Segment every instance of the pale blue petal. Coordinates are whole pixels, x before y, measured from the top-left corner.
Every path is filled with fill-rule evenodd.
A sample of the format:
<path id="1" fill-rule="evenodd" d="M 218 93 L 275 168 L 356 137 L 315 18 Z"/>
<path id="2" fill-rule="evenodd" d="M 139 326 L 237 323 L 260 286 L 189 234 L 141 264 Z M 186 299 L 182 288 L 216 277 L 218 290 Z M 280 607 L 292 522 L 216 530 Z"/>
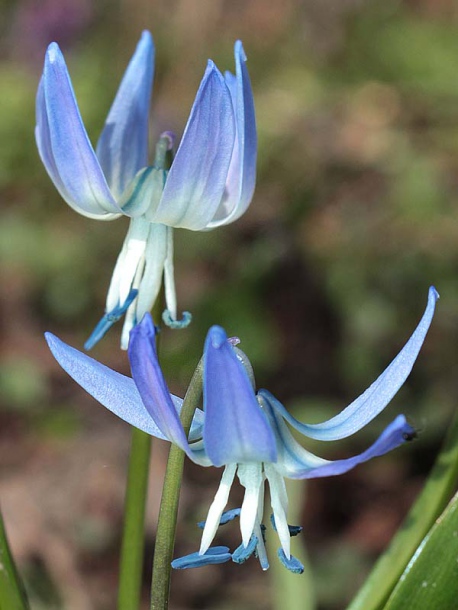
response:
<path id="1" fill-rule="evenodd" d="M 347 459 L 331 461 L 320 458 L 303 448 L 293 437 L 282 416 L 276 409 L 271 400 L 271 395 L 259 395 L 259 399 L 275 434 L 278 454 L 278 459 L 274 467 L 281 476 L 294 479 L 303 479 L 337 475 L 345 473 L 359 464 L 386 453 L 407 441 L 412 440 L 415 436 L 415 431 L 406 421 L 404 415 L 399 415 L 384 431 L 374 444 L 361 454 Z"/>
<path id="2" fill-rule="evenodd" d="M 207 228 L 213 228 L 233 222 L 245 213 L 252 199 L 255 187 L 256 177 L 257 143 L 257 133 L 253 95 L 249 76 L 246 64 L 246 58 L 241 41 L 236 41 L 234 50 L 236 67 L 236 77 L 230 73 L 225 73 L 225 79 L 231 94 L 236 116 L 236 139 L 226 184 L 226 190 L 221 204 Z"/>
<path id="3" fill-rule="evenodd" d="M 64 59 L 57 44 L 53 42 L 48 48 L 45 59 L 44 70 L 37 96 L 37 116 L 36 137 L 38 149 L 42 160 L 52 180 L 62 196 L 70 206 L 80 213 L 91 218 L 111 219 L 122 213 L 108 186 L 82 121 Z"/>
<path id="4" fill-rule="evenodd" d="M 198 230 L 204 229 L 213 217 L 222 199 L 234 144 L 235 134 L 235 123 L 231 97 L 224 79 L 214 64 L 210 61 L 198 91 L 179 147 L 168 176 L 160 203 L 154 215 L 154 221 L 163 223 L 170 226 Z"/>
<path id="5" fill-rule="evenodd" d="M 383 432 L 374 444 L 370 446 L 367 450 L 360 454 L 350 458 L 333 461 L 312 469 L 304 469 L 298 468 L 292 476 L 292 478 L 315 478 L 339 475 L 347 472 L 356 466 L 373 458 L 381 456 L 396 448 L 405 442 L 413 439 L 416 435 L 415 431 L 407 422 L 403 415 L 398 415 Z"/>
<path id="6" fill-rule="evenodd" d="M 115 196 L 119 197 L 138 171 L 148 165 L 148 121 L 152 86 L 154 70 L 154 45 L 152 37 L 148 31 L 144 31 L 124 75 L 96 148 L 97 156 L 111 190 Z"/>
<path id="7" fill-rule="evenodd" d="M 133 379 L 117 372 L 96 361 L 87 355 L 67 345 L 51 333 L 44 333 L 51 351 L 59 364 L 78 384 L 109 410 L 128 423 L 158 438 L 166 439 L 155 423 L 150 414 L 145 407 Z M 202 437 L 204 414 L 201 409 L 196 409 L 189 436 L 192 441 Z M 183 400 L 179 397 L 171 394 L 171 399 L 178 415 L 181 411 Z M 206 458 L 204 450 L 196 451 L 196 461 L 203 463 Z"/>
<path id="8" fill-rule="evenodd" d="M 361 429 L 385 408 L 401 387 L 410 373 L 423 343 L 431 323 L 435 308 L 435 304 L 439 296 L 435 288 L 430 287 L 427 306 L 424 314 L 416 329 L 402 350 L 375 382 L 360 396 L 338 415 L 323 423 L 312 425 L 303 424 L 289 414 L 287 410 L 271 395 L 270 398 L 278 411 L 293 427 L 303 434 L 311 438 L 328 441 L 335 440 L 349 436 Z M 261 390 L 259 394 L 270 394 L 266 390 Z"/>
<path id="9" fill-rule="evenodd" d="M 134 382 L 131 378 L 123 375 L 109 368 L 83 353 L 69 346 L 50 333 L 45 334 L 50 349 L 60 366 L 85 390 L 104 406 L 123 420 L 157 438 L 166 439 L 165 435 L 159 430 L 144 405 Z"/>
<path id="10" fill-rule="evenodd" d="M 267 420 L 259 406 L 247 374 L 228 341 L 225 331 L 221 327 L 213 326 L 209 331 L 206 339 L 204 353 L 204 411 L 205 415 L 204 440 L 207 455 L 216 467 L 232 463 L 261 462 L 276 462 L 275 438 Z"/>
<path id="11" fill-rule="evenodd" d="M 155 336 L 156 332 L 154 324 L 150 315 L 146 314 L 140 323 L 131 330 L 128 352 L 133 378 L 147 410 L 164 436 L 184 450 L 191 458 L 192 454 L 176 409 L 173 403 L 158 361 L 155 344 Z"/>

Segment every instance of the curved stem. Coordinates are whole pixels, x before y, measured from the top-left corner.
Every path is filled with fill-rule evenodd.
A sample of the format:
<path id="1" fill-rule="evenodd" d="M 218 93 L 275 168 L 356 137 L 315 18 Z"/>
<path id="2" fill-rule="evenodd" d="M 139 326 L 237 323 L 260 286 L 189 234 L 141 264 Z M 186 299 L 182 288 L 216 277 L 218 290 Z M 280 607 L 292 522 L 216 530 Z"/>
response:
<path id="1" fill-rule="evenodd" d="M 171 572 L 171 563 L 173 556 L 179 498 L 185 453 L 175 445 L 171 445 L 164 482 L 156 538 L 153 567 L 151 595 L 151 610 L 164 610 L 168 608 Z M 188 435 L 194 413 L 200 402 L 202 393 L 202 379 L 203 363 L 201 359 L 195 371 L 184 400 L 180 417 L 186 434 Z"/>

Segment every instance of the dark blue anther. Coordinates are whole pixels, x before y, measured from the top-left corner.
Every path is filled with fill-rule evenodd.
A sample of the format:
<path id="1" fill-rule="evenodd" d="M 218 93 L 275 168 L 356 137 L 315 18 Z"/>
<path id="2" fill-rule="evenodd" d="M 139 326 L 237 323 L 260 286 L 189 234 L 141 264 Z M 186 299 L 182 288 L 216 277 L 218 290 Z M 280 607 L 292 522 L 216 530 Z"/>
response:
<path id="1" fill-rule="evenodd" d="M 297 536 L 298 534 L 302 532 L 303 528 L 302 526 L 288 525 L 289 533 L 291 537 Z M 274 515 L 272 514 L 271 513 L 270 519 L 272 527 L 276 533 L 276 530 L 277 532 Z"/>
<path id="2" fill-rule="evenodd" d="M 240 515 L 241 508 L 237 508 L 236 509 L 232 509 L 224 512 L 223 513 L 220 519 L 219 525 L 223 525 L 231 521 Z M 204 529 L 206 521 L 202 521 L 197 523 L 197 525 L 200 529 Z"/>
<path id="3" fill-rule="evenodd" d="M 136 297 L 138 293 L 138 289 L 131 289 L 123 305 L 118 305 L 113 309 L 105 314 L 98 323 L 88 339 L 84 345 L 85 350 L 89 350 L 99 341 L 100 341 L 113 324 L 119 320 L 125 313 Z"/>
<path id="4" fill-rule="evenodd" d="M 277 554 L 281 562 L 287 569 L 293 573 L 298 574 L 302 574 L 304 571 L 304 567 L 298 559 L 291 555 L 289 560 L 286 556 L 282 548 L 279 548 Z"/>
<path id="5" fill-rule="evenodd" d="M 232 555 L 232 561 L 236 563 L 241 564 L 245 562 L 255 552 L 258 542 L 258 536 L 252 535 L 248 544 L 245 548 L 243 543 L 236 549 Z"/>
<path id="6" fill-rule="evenodd" d="M 231 559 L 231 555 L 227 546 L 217 546 L 215 547 L 210 547 L 205 553 L 201 555 L 197 552 L 173 560 L 171 564 L 172 568 L 177 569 L 184 569 L 202 567 L 207 565 L 225 563 Z"/>

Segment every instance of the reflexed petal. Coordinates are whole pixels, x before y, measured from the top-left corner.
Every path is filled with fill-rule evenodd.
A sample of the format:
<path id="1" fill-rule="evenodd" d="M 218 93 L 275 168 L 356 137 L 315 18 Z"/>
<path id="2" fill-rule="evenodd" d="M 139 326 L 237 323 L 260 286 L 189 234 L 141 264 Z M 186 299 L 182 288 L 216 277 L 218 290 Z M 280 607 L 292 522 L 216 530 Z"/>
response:
<path id="1" fill-rule="evenodd" d="M 256 176 L 257 142 L 256 121 L 253 97 L 249 75 L 246 66 L 246 58 L 241 41 L 236 41 L 235 48 L 236 77 L 229 73 L 225 73 L 225 79 L 230 91 L 236 115 L 236 139 L 226 184 L 226 189 L 223 200 L 214 217 L 206 228 L 213 228 L 230 223 L 243 215 L 250 203 L 254 193 Z"/>
<path id="2" fill-rule="evenodd" d="M 350 458 L 333 461 L 303 473 L 296 471 L 294 478 L 315 478 L 329 476 L 339 475 L 347 472 L 357 465 L 365 462 L 373 458 L 383 455 L 407 441 L 412 440 L 415 436 L 415 431 L 407 422 L 403 415 L 398 415 L 393 421 L 383 432 L 374 444 L 361 454 Z"/>
<path id="3" fill-rule="evenodd" d="M 148 164 L 148 121 L 154 66 L 154 44 L 150 32 L 144 31 L 125 73 L 105 123 L 105 125 L 97 145 L 96 152 L 107 181 L 114 195 L 119 197 L 135 174 Z"/>
<path id="4" fill-rule="evenodd" d="M 213 326 L 207 335 L 204 352 L 204 409 L 205 413 L 204 440 L 208 456 L 215 466 L 219 466 L 230 463 L 259 462 L 271 462 L 276 460 L 275 438 L 267 420 L 259 406 L 247 375 L 227 339 L 226 333 L 221 327 Z"/>
<path id="5" fill-rule="evenodd" d="M 414 438 L 416 432 L 406 421 L 404 416 L 400 415 L 387 427 L 374 444 L 361 454 L 347 459 L 332 461 L 322 459 L 306 450 L 294 439 L 283 418 L 272 405 L 267 396 L 263 395 L 259 398 L 275 433 L 277 444 L 278 458 L 275 469 L 281 476 L 296 479 L 302 479 L 313 478 L 343 474 L 359 464 L 384 454 L 397 447 L 405 442 Z"/>
<path id="6" fill-rule="evenodd" d="M 40 156 L 52 180 L 62 196 L 69 205 L 80 213 L 91 218 L 110 219 L 117 217 L 121 212 L 110 191 L 82 121 L 64 59 L 57 44 L 51 43 L 46 54 L 43 74 L 37 96 L 37 115 L 36 138 Z"/>
<path id="7" fill-rule="evenodd" d="M 104 406 L 125 421 L 151 435 L 163 439 L 167 438 L 159 429 L 145 407 L 133 380 L 107 367 L 85 354 L 69 346 L 50 333 L 46 333 L 45 336 L 51 351 L 59 364 L 78 384 Z M 180 404 L 181 400 L 174 396 L 174 401 Z"/>
<path id="8" fill-rule="evenodd" d="M 430 287 L 427 308 L 418 326 L 402 350 L 373 384 L 359 397 L 338 415 L 327 421 L 316 425 L 303 424 L 290 415 L 286 409 L 266 390 L 261 390 L 258 394 L 268 396 L 274 408 L 296 429 L 303 434 L 311 438 L 328 441 L 343 438 L 351 435 L 361 429 L 385 408 L 403 384 L 410 373 L 423 343 L 433 317 L 436 302 L 439 296 L 435 288 Z"/>
<path id="9" fill-rule="evenodd" d="M 209 62 L 191 111 L 182 139 L 168 176 L 160 204 L 154 216 L 154 221 L 166 224 L 170 226 L 198 230 L 205 228 L 212 218 L 222 199 L 234 144 L 235 134 L 235 124 L 231 96 L 222 76 L 213 63 Z"/>
<path id="10" fill-rule="evenodd" d="M 173 560 L 171 564 L 174 569 L 181 569 L 194 568 L 223 563 L 231 560 L 231 555 L 227 546 L 216 546 L 208 549 L 206 553 L 202 555 L 198 553 L 193 553 L 183 557 Z"/>
<path id="11" fill-rule="evenodd" d="M 133 378 L 146 408 L 165 437 L 179 446 L 193 459 L 186 437 L 177 412 L 172 400 L 160 367 L 157 358 L 155 343 L 155 328 L 150 315 L 146 314 L 143 319 L 131 332 L 128 352 Z"/>

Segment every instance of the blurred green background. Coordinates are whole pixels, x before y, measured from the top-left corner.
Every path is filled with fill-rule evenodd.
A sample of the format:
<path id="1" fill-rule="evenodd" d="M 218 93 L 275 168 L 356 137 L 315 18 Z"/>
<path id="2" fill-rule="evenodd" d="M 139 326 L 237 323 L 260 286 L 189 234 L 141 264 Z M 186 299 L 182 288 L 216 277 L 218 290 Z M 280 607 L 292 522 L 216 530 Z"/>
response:
<path id="1" fill-rule="evenodd" d="M 102 312 L 109 279 L 127 227 L 127 219 L 100 224 L 77 215 L 60 198 L 41 165 L 34 143 L 34 99 L 47 43 L 56 39 L 65 53 L 85 124 L 95 144 L 125 67 L 143 28 L 151 29 L 156 43 L 156 72 L 152 107 L 151 144 L 165 128 L 181 133 L 209 56 L 223 69 L 233 69 L 233 42 L 240 37 L 246 50 L 255 98 L 259 135 L 258 185 L 247 215 L 231 226 L 206 233 L 176 232 L 175 260 L 179 307 L 193 312 L 194 322 L 186 331 L 164 333 L 164 369 L 172 391 L 182 395 L 201 353 L 207 327 L 217 322 L 239 337 L 256 370 L 259 387 L 267 387 L 303 421 L 319 421 L 336 413 L 369 386 L 410 336 L 425 307 L 429 284 L 435 285 L 441 295 L 435 320 L 412 376 L 384 414 L 354 438 L 327 446 L 314 442 L 306 446 L 326 457 L 343 457 L 364 449 L 400 411 L 422 431 L 418 441 L 344 476 L 308 483 L 302 509 L 303 537 L 310 557 L 320 609 L 339 610 L 348 602 L 402 520 L 432 464 L 457 401 L 458 243 L 458 4 L 453 0 L 231 0 L 120 0 L 116 2 L 80 0 L 4 1 L 0 4 L 0 223 L 1 327 L 0 498 L 12 544 L 36 609 L 109 610 L 115 606 L 122 505 L 129 429 L 83 393 L 55 364 L 42 339 L 48 329 L 80 349 Z M 269 578 L 253 559 L 242 567 L 232 564 L 173 574 L 171 608 L 271 609 Z M 196 551 L 200 533 L 194 524 L 205 517 L 221 471 L 186 465 L 176 555 Z M 153 449 L 144 588 L 146 609 L 154 531 L 167 446 L 158 440 Z M 119 325 L 93 351 L 94 357 L 127 374 L 127 357 L 118 349 Z M 239 545 L 237 524 L 222 529 L 217 542 Z M 231 507 L 241 500 L 241 491 L 234 490 Z"/>

